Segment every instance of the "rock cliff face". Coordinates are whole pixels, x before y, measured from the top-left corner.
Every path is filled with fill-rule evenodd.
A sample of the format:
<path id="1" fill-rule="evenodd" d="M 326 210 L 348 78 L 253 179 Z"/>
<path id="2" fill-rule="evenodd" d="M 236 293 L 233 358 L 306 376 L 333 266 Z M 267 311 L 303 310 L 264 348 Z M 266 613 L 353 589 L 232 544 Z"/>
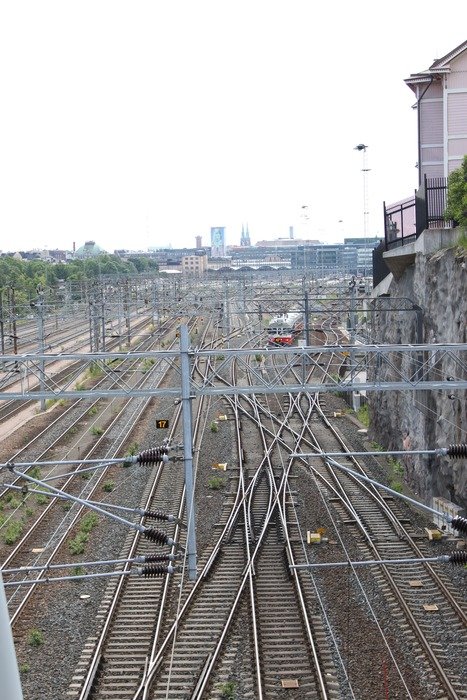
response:
<path id="1" fill-rule="evenodd" d="M 388 290 L 391 299 L 408 298 L 421 309 L 422 339 L 417 339 L 417 314 L 413 311 L 386 311 L 375 313 L 372 325 L 372 337 L 378 343 L 467 343 L 467 257 L 465 249 L 453 247 L 440 250 L 430 255 L 417 252 L 414 264 L 407 267 L 400 279 L 392 281 Z M 466 391 L 456 389 L 451 392 L 444 390 L 433 391 L 401 391 L 372 393 L 368 397 L 370 412 L 369 437 L 386 449 L 402 450 L 433 449 L 467 441 Z M 403 460 L 406 484 L 426 503 L 431 506 L 433 497 L 438 496 L 454 502 L 465 509 L 463 515 L 467 512 L 467 459 L 454 460 L 446 457 L 407 455 Z M 438 350 L 433 353 L 424 353 L 421 372 L 432 380 L 467 379 L 467 368 L 456 363 L 453 357 Z M 393 370 L 386 370 L 385 378 L 390 378 L 388 372 L 396 373 L 396 362 Z M 404 373 L 411 373 L 411 367 L 404 367 Z"/>

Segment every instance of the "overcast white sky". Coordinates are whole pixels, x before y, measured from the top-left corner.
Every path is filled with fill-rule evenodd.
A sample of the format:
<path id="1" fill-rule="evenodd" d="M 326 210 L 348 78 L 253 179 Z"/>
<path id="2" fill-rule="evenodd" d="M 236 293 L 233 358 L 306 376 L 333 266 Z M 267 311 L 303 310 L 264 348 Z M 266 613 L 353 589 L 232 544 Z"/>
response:
<path id="1" fill-rule="evenodd" d="M 239 244 L 242 223 L 248 223 L 252 242 L 287 236 L 292 224 L 297 238 L 303 235 L 329 243 L 364 234 L 363 154 L 353 149 L 359 143 L 367 144 L 369 235 L 383 235 L 382 205 L 410 196 L 417 184 L 416 112 L 410 108 L 416 99 L 403 79 L 427 66 L 466 40 L 467 1 L 437 2 L 430 0 L 394 0 L 388 4 L 367 0 L 320 2 L 314 0 L 84 0 L 10 0 L 0 5 L 0 188 L 0 251 L 39 247 L 72 249 L 91 239 L 110 252 L 117 248 L 145 249 L 149 246 L 194 246 L 197 233 L 208 246 L 210 226 L 225 226 L 227 244 Z"/>

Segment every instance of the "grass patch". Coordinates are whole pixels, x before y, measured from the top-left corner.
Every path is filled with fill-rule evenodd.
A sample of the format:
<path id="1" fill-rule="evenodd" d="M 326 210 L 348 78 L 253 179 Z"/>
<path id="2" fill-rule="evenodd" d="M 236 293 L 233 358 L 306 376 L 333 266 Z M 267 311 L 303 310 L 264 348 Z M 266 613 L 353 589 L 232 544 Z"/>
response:
<path id="1" fill-rule="evenodd" d="M 236 686 L 237 684 L 233 681 L 229 681 L 222 684 L 219 688 L 221 695 L 222 700 L 236 700 Z"/>
<path id="2" fill-rule="evenodd" d="M 115 486 L 115 482 L 111 480 L 112 481 L 105 482 L 102 487 L 102 490 L 105 492 L 112 492 Z"/>
<path id="3" fill-rule="evenodd" d="M 222 477 L 216 476 L 214 476 L 208 479 L 208 487 L 213 490 L 218 490 L 225 486 L 225 481 Z"/>
<path id="4" fill-rule="evenodd" d="M 393 458 L 389 458 L 390 474 L 390 487 L 397 492 L 402 493 L 403 491 L 403 486 L 404 468 L 401 462 Z"/>
<path id="5" fill-rule="evenodd" d="M 356 414 L 358 419 L 365 427 L 369 426 L 370 419 L 369 412 L 369 408 L 368 404 L 365 404 L 361 405 Z"/>
<path id="6" fill-rule="evenodd" d="M 377 451 L 381 452 L 385 450 L 384 449 L 379 443 L 375 442 L 371 442 L 371 447 L 373 451 Z"/>
<path id="7" fill-rule="evenodd" d="M 102 427 L 98 426 L 92 426 L 91 430 L 91 434 L 95 436 L 99 436 L 103 434 L 104 430 Z"/>
<path id="8" fill-rule="evenodd" d="M 103 375 L 103 369 L 101 366 L 98 362 L 92 362 L 88 370 L 88 375 L 92 378 L 97 378 Z"/>
<path id="9" fill-rule="evenodd" d="M 142 368 L 142 373 L 145 373 L 149 371 L 155 363 L 155 359 L 153 358 L 147 358 L 143 361 Z"/>
<path id="10" fill-rule="evenodd" d="M 210 425 L 210 428 L 211 432 L 217 433 L 219 431 L 219 427 L 217 421 L 212 421 Z"/>
<path id="11" fill-rule="evenodd" d="M 457 241 L 457 245 L 465 250 L 467 250 L 467 231 L 463 230 Z"/>

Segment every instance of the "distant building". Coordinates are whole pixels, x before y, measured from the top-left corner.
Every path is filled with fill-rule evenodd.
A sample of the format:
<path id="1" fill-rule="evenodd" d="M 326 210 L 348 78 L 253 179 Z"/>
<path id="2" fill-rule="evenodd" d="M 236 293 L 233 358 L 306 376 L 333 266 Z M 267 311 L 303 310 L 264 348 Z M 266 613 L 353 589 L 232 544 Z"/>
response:
<path id="1" fill-rule="evenodd" d="M 199 276 L 203 274 L 207 271 L 208 267 L 208 260 L 206 252 L 201 254 L 189 255 L 182 256 L 181 261 L 182 273 L 189 274 Z"/>
<path id="2" fill-rule="evenodd" d="M 418 158 L 419 184 L 423 183 L 425 174 L 428 178 L 445 177 L 461 165 L 463 157 L 467 152 L 467 40 L 440 59 L 436 59 L 428 69 L 412 75 L 404 81 L 415 93 L 417 100 L 416 104 L 418 119 Z"/>
<path id="3" fill-rule="evenodd" d="M 366 276 L 370 274 L 372 270 L 373 251 L 380 242 L 380 238 L 353 238 L 345 240 L 343 244 L 321 244 L 309 246 L 298 246 L 291 254 L 291 269 L 307 269 L 315 272 L 318 277 L 322 278 L 332 276 L 339 276 L 352 274 Z"/>
<path id="4" fill-rule="evenodd" d="M 211 253 L 212 257 L 224 257 L 226 252 L 225 237 L 225 227 L 211 227 Z"/>
<path id="5" fill-rule="evenodd" d="M 63 250 L 55 249 L 56 250 L 52 250 L 48 251 L 49 257 L 55 262 L 66 262 L 67 258 L 67 251 Z"/>
<path id="6" fill-rule="evenodd" d="M 257 247 L 277 248 L 296 247 L 300 245 L 307 245 L 320 244 L 320 241 L 316 240 L 304 240 L 296 239 L 288 237 L 289 238 L 280 238 L 273 240 L 266 240 L 258 241 L 256 244 Z"/>
<path id="7" fill-rule="evenodd" d="M 87 241 L 84 245 L 78 248 L 75 252 L 75 258 L 80 259 L 87 259 L 97 257 L 97 256 L 106 254 L 106 251 L 104 250 L 93 241 Z"/>

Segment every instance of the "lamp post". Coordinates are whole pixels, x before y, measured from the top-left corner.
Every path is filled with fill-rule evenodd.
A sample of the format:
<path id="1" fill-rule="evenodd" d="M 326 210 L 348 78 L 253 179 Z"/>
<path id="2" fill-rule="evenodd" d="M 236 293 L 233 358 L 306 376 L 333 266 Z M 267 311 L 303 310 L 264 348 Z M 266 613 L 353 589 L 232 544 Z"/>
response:
<path id="1" fill-rule="evenodd" d="M 367 155 L 366 151 L 368 146 L 362 143 L 353 148 L 363 153 L 363 165 L 362 169 L 363 175 L 363 188 L 364 210 L 364 235 L 366 239 L 368 236 L 368 221 L 369 217 L 368 200 L 368 188 L 367 175 L 370 169 L 367 166 Z"/>

